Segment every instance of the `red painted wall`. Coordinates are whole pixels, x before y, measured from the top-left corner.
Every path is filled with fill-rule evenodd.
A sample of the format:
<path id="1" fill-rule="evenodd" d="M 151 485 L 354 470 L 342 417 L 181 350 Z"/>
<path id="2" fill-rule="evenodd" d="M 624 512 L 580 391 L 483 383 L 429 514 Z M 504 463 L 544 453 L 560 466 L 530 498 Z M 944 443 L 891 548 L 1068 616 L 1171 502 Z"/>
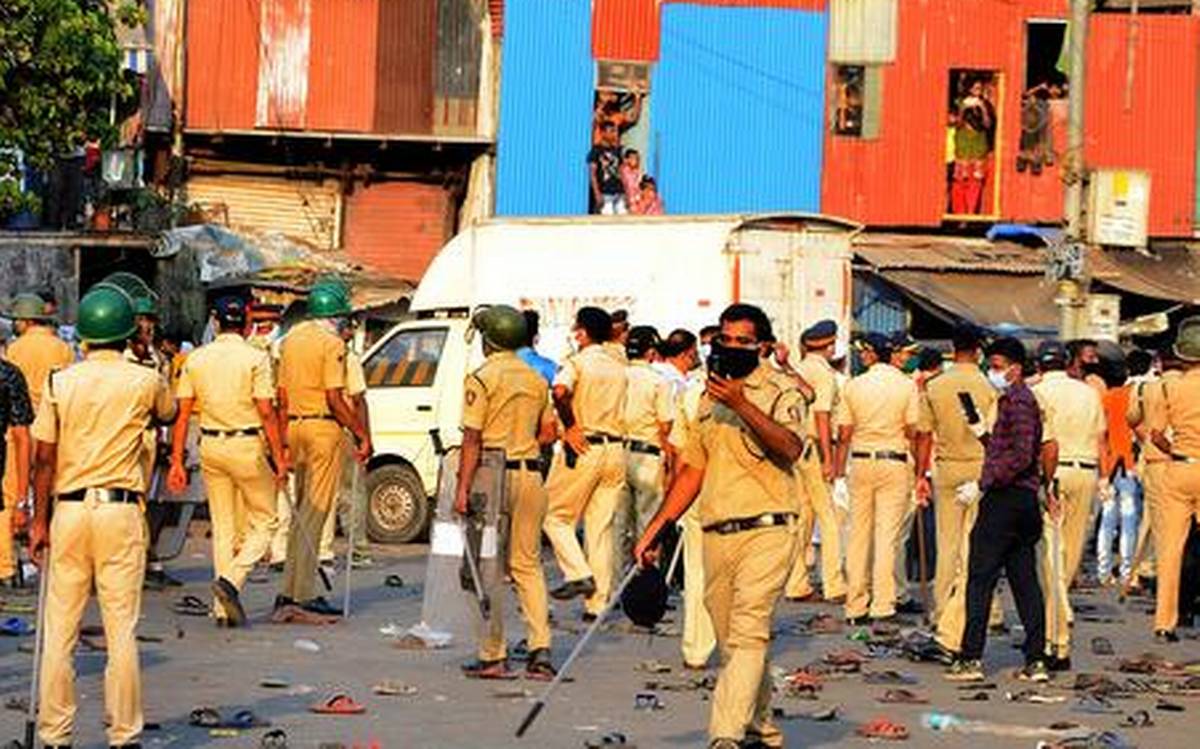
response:
<path id="1" fill-rule="evenodd" d="M 597 59 L 655 62 L 659 57 L 660 40 L 659 8 L 657 0 L 594 0 L 592 16 L 592 56 Z"/>
<path id="2" fill-rule="evenodd" d="M 1004 93 L 998 105 L 999 151 L 995 167 L 1000 191 L 1000 218 L 1010 221 L 1056 221 L 1062 216 L 1062 184 L 1057 165 L 1037 175 L 1016 172 L 1015 161 L 1020 135 L 1020 95 L 1025 82 L 1026 20 L 1066 18 L 1067 0 L 1021 0 L 963 3 L 958 0 L 909 0 L 900 4 L 897 60 L 883 69 L 882 118 L 879 137 L 870 140 L 826 134 L 821 210 L 878 226 L 935 226 L 941 224 L 945 206 L 945 125 L 950 69 L 964 68 L 997 70 L 1004 74 Z M 1184 16 L 1142 16 L 1136 58 L 1134 107 L 1124 112 L 1125 44 L 1129 15 L 1095 14 L 1090 26 L 1086 158 L 1089 165 L 1150 169 L 1152 173 L 1150 232 L 1157 236 L 1190 235 L 1194 192 L 1198 19 Z"/>

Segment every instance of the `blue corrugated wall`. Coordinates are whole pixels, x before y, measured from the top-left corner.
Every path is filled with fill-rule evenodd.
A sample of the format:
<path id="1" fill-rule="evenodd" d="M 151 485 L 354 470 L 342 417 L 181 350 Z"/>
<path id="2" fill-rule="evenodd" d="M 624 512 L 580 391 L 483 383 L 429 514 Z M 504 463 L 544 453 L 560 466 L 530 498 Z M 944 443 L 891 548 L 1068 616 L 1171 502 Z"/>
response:
<path id="1" fill-rule="evenodd" d="M 587 213 L 587 181 L 586 158 L 590 145 L 595 64 L 590 55 L 591 31 L 591 0 L 522 0 L 506 4 L 497 159 L 496 211 L 498 215 L 562 215 Z"/>
<path id="2" fill-rule="evenodd" d="M 785 210 L 819 211 L 825 99 L 826 14 L 793 10 L 663 4 L 661 59 L 652 76 L 652 94 L 660 188 L 668 213 L 708 213 Z"/>

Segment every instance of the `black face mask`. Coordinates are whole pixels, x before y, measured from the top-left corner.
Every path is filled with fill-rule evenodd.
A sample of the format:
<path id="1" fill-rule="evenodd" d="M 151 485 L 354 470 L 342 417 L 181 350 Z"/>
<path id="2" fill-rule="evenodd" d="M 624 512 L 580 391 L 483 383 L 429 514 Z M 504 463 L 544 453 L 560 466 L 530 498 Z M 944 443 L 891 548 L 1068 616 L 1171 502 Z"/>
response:
<path id="1" fill-rule="evenodd" d="M 727 379 L 742 379 L 748 377 L 759 366 L 759 353 L 758 349 L 737 348 L 724 346 L 714 341 L 711 352 L 707 360 L 708 371 Z"/>
<path id="2" fill-rule="evenodd" d="M 1085 376 L 1095 375 L 1100 375 L 1101 371 L 1101 364 L 1098 362 L 1083 362 L 1081 369 Z"/>

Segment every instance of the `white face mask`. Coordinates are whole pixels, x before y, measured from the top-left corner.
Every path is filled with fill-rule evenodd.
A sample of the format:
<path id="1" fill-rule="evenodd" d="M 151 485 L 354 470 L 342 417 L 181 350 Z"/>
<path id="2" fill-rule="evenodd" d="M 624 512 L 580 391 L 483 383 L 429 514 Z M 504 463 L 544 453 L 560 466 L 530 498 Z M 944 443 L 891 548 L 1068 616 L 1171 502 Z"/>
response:
<path id="1" fill-rule="evenodd" d="M 711 344 L 699 344 L 699 366 L 706 366 L 709 356 L 711 353 Z"/>
<path id="2" fill-rule="evenodd" d="M 1006 390 L 1010 385 L 1004 370 L 989 370 L 987 377 L 993 387 L 1002 392 Z"/>

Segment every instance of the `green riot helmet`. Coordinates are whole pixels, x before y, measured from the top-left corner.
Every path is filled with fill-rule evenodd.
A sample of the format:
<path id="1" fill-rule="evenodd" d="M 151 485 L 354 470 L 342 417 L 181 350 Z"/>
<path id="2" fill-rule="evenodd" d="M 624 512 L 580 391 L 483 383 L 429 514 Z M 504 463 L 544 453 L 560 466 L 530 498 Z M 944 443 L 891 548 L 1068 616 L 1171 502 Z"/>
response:
<path id="1" fill-rule="evenodd" d="M 41 322 L 51 321 L 51 316 L 46 314 L 46 304 L 38 295 L 30 293 L 22 293 L 14 297 L 8 315 L 15 320 L 31 320 Z"/>
<path id="2" fill-rule="evenodd" d="M 524 316 L 517 310 L 506 305 L 496 305 L 478 311 L 473 318 L 473 324 L 482 334 L 485 342 L 495 348 L 503 350 L 515 350 L 527 344 L 527 327 Z"/>
<path id="3" fill-rule="evenodd" d="M 308 316 L 314 318 L 331 318 L 349 316 L 352 311 L 348 295 L 344 287 L 335 283 L 323 282 L 313 287 L 308 298 Z"/>
<path id="4" fill-rule="evenodd" d="M 137 328 L 134 316 L 134 307 L 128 295 L 117 287 L 101 283 L 94 287 L 84 295 L 79 305 L 77 331 L 83 342 L 102 344 L 111 343 L 125 340 L 133 336 Z"/>

